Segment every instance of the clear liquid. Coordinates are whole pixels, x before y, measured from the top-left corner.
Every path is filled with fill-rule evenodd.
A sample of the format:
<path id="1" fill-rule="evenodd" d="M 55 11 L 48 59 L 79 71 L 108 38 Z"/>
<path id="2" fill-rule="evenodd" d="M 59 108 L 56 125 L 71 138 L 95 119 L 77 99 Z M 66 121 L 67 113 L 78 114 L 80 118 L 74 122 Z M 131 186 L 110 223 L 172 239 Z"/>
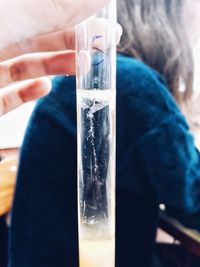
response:
<path id="1" fill-rule="evenodd" d="M 80 266 L 81 267 L 113 267 L 115 262 L 115 254 L 114 239 L 109 239 L 111 240 L 102 240 L 98 241 L 92 240 L 80 240 L 79 246 Z"/>
<path id="2" fill-rule="evenodd" d="M 78 136 L 78 184 L 79 218 L 79 232 L 80 260 L 81 266 L 93 267 L 104 266 L 114 267 L 114 245 L 115 223 L 115 91 L 111 89 L 105 90 L 87 90 L 77 89 L 77 98 Z M 103 254 L 108 254 L 105 258 L 105 263 L 98 265 L 100 261 L 96 258 L 103 258 Z M 95 258 L 97 259 L 95 264 L 93 263 Z M 106 263 L 108 259 L 108 264 Z"/>

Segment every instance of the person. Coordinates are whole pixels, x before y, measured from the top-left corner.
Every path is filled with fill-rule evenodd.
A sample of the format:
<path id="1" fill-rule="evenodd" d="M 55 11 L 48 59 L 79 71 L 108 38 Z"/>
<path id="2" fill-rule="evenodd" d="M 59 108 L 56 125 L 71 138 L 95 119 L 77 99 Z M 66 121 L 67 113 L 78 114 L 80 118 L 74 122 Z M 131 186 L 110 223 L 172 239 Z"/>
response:
<path id="1" fill-rule="evenodd" d="M 191 23 L 200 23 L 198 16 L 195 12 L 200 9 L 198 1 L 186 0 L 118 0 L 118 16 L 124 32 L 119 48 L 117 63 L 117 162 L 116 166 L 117 188 L 116 249 L 116 267 L 123 267 L 132 266 L 149 267 L 153 264 L 154 243 L 160 202 L 165 204 L 167 212 L 187 226 L 200 230 L 200 155 L 196 148 L 186 120 L 177 104 L 188 100 L 192 92 L 193 68 L 192 57 L 189 43 L 190 37 L 190 29 L 194 29 Z M 49 95 L 39 101 L 30 121 L 22 147 L 16 191 L 12 215 L 10 249 L 10 267 L 22 267 L 67 266 L 74 267 L 78 266 L 77 221 L 77 193 L 76 121 L 75 77 L 58 77 L 54 79 L 53 89 Z M 194 21 L 190 20 L 187 10 L 194 4 L 192 16 Z"/>
<path id="2" fill-rule="evenodd" d="M 2 30 L 0 34 L 0 89 L 0 116 L 19 106 L 28 101 L 36 99 L 50 92 L 51 86 L 50 80 L 41 76 L 66 74 L 69 75 L 75 74 L 75 54 L 74 31 L 74 26 L 97 11 L 110 1 L 108 0 L 98 0 L 91 3 L 87 0 L 79 1 L 63 0 L 59 1 L 47 0 L 44 4 L 46 8 L 44 14 L 43 3 L 38 4 L 34 1 L 29 1 L 27 4 L 26 1 L 5 1 L 4 6 L 5 10 L 0 13 Z M 7 235 L 6 218 L 5 214 L 9 211 L 10 203 L 12 199 L 12 190 L 7 190 L 11 185 L 1 176 L 0 185 L 0 198 L 1 202 L 0 209 L 0 242 L 1 246 L 0 253 L 0 267 L 7 266 Z M 117 25 L 117 37 L 119 40 L 121 33 L 121 28 Z M 16 24 L 12 17 L 18 17 Z M 9 9 L 9 13 L 4 11 Z M 19 83 L 12 85 L 13 82 Z M 84 5 L 84 11 L 81 9 Z M 9 8 L 12 4 L 12 9 Z M 3 30 L 4 26 L 6 30 Z"/>

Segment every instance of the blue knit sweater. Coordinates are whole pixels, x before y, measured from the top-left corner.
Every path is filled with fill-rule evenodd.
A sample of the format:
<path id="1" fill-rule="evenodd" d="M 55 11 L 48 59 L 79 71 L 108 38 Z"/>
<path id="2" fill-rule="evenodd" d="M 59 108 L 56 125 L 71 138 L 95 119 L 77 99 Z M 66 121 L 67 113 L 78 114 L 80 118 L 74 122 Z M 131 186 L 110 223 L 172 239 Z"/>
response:
<path id="1" fill-rule="evenodd" d="M 200 164 L 199 153 L 195 148 L 193 138 L 189 131 L 187 123 L 170 93 L 163 78 L 156 72 L 143 63 L 131 58 L 119 55 L 117 63 L 117 191 L 116 267 L 150 266 L 156 227 L 159 203 L 164 203 L 167 207 L 168 212 L 187 225 L 200 230 Z M 22 148 L 12 219 L 10 249 L 10 267 L 73 267 L 78 266 L 76 182 L 77 178 L 76 139 L 75 77 L 57 77 L 53 83 L 53 89 L 50 94 L 39 101 L 30 121 Z"/>

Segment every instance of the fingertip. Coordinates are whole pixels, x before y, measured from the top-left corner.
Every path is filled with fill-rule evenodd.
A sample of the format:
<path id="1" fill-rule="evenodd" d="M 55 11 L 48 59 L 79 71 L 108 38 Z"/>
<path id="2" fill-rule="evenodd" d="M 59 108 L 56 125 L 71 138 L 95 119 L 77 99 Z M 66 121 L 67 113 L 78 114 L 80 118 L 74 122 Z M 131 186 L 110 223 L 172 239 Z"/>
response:
<path id="1" fill-rule="evenodd" d="M 118 22 L 116 25 L 116 43 L 119 44 L 123 31 L 122 27 Z"/>
<path id="2" fill-rule="evenodd" d="M 44 94 L 46 94 L 50 92 L 52 88 L 52 84 L 50 78 L 46 77 L 43 77 L 38 79 L 35 81 L 39 84 L 38 85 L 37 84 L 38 88 L 44 91 Z"/>
<path id="3" fill-rule="evenodd" d="M 77 65 L 78 63 L 77 67 L 78 73 L 79 75 L 83 75 L 87 74 L 91 67 L 91 58 L 88 52 L 83 50 L 82 50 L 78 53 L 77 58 Z"/>
<path id="4" fill-rule="evenodd" d="M 52 87 L 50 79 L 45 77 L 41 77 L 43 78 L 34 79 L 24 83 L 24 84 L 18 91 L 19 95 L 23 102 L 26 102 L 34 100 L 44 96 L 48 94 Z"/>

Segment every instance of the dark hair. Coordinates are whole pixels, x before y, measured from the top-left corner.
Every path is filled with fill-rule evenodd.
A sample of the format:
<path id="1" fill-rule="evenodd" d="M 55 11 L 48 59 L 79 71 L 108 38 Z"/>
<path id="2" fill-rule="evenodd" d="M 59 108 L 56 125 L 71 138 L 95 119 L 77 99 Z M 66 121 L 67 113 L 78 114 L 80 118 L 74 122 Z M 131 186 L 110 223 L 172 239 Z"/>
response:
<path id="1" fill-rule="evenodd" d="M 185 31 L 183 23 L 183 9 L 184 0 L 118 0 L 118 20 L 123 28 L 123 34 L 118 51 L 128 55 L 132 56 L 141 60 L 156 70 L 165 77 L 166 81 L 171 92 L 178 102 L 188 99 L 192 92 L 193 82 L 193 60 L 192 53 Z M 183 85 L 184 90 L 180 90 L 180 85 Z"/>

